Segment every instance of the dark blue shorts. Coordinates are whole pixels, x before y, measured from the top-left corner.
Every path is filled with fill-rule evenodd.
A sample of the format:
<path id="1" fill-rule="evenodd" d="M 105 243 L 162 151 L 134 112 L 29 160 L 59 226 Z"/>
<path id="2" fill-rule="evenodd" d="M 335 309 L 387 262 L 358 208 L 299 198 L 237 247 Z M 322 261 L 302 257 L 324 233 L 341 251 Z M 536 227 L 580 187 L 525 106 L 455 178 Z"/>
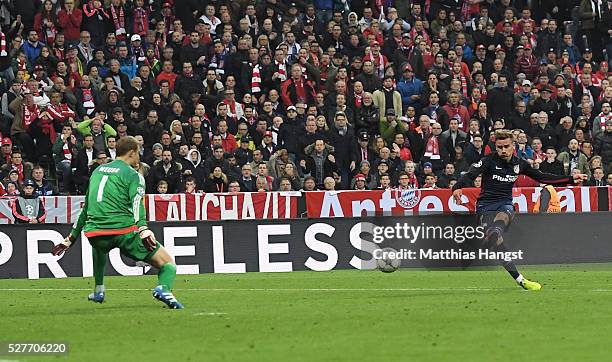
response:
<path id="1" fill-rule="evenodd" d="M 514 207 L 512 203 L 513 202 L 505 201 L 487 202 L 477 202 L 476 209 L 477 214 L 485 214 L 497 212 L 506 212 L 509 216 L 513 216 L 515 211 Z"/>

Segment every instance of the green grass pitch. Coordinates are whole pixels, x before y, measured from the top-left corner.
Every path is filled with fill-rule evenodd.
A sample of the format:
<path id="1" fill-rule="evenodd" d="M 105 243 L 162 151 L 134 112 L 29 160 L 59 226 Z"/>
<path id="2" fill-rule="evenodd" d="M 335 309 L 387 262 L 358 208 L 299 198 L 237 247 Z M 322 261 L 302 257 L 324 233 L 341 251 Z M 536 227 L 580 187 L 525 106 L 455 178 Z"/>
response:
<path id="1" fill-rule="evenodd" d="M 540 292 L 521 291 L 503 270 L 469 271 L 417 271 L 404 269 L 390 274 L 373 271 L 300 272 L 277 274 L 262 274 L 178 276 L 174 293 L 187 309 L 179 311 L 168 310 L 152 298 L 150 290 L 156 283 L 156 277 L 112 277 L 106 279 L 107 299 L 101 306 L 85 300 L 93 282 L 92 278 L 25 280 L 0 280 L 0 341 L 70 341 L 69 356 L 0 356 L 0 360 L 63 361 L 163 361 L 526 361 L 609 361 L 609 341 L 612 331 L 612 268 L 587 266 L 523 267 L 524 275 L 542 283 L 544 287 Z"/>

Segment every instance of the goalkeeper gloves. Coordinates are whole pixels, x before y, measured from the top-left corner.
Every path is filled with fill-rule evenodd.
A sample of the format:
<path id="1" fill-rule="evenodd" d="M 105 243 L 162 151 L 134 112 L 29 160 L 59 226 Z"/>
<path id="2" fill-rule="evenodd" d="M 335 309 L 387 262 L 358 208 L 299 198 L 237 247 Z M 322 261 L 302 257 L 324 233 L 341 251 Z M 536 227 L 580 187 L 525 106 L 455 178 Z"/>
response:
<path id="1" fill-rule="evenodd" d="M 54 256 L 58 256 L 62 254 L 71 246 L 75 239 L 72 235 L 68 235 L 61 243 L 54 246 L 52 250 L 52 253 Z"/>
<path id="2" fill-rule="evenodd" d="M 148 251 L 152 251 L 156 249 L 157 244 L 154 233 L 149 229 L 145 226 L 141 226 L 138 230 L 139 235 L 143 243 L 143 244 Z"/>

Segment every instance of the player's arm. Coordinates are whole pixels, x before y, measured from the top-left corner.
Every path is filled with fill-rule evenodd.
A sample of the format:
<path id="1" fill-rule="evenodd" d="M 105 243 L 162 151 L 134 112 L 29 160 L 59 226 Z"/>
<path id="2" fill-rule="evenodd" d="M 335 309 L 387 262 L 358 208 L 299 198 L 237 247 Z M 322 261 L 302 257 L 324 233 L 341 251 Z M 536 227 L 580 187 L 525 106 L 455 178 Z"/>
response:
<path id="1" fill-rule="evenodd" d="M 69 235 L 59 244 L 54 246 L 52 250 L 52 254 L 56 256 L 60 255 L 66 251 L 70 247 L 71 247 L 81 233 L 84 226 L 87 218 L 88 198 L 88 190 L 85 196 L 85 201 L 82 208 L 77 221 L 73 224 L 72 229 Z"/>
<path id="2" fill-rule="evenodd" d="M 478 175 L 482 174 L 488 166 L 489 159 L 487 157 L 483 157 L 481 160 L 471 165 L 467 172 L 460 177 L 456 184 L 452 187 L 454 201 L 458 204 L 462 204 L 461 198 L 462 194 L 462 188 L 468 187 L 472 186 L 474 181 Z"/>
<path id="3" fill-rule="evenodd" d="M 145 185 L 145 181 L 143 176 L 136 172 L 135 172 L 131 178 L 128 188 L 129 195 L 129 199 L 132 203 L 133 216 L 135 225 L 138 227 L 138 231 L 144 245 L 149 251 L 153 251 L 157 245 L 155 237 L 152 231 L 147 227 L 146 215 L 144 203 Z"/>
<path id="4" fill-rule="evenodd" d="M 560 185 L 574 184 L 579 181 L 587 179 L 587 175 L 583 174 L 579 174 L 571 176 L 560 175 L 556 175 L 548 173 L 543 172 L 538 169 L 535 169 L 524 160 L 521 159 L 520 162 L 521 173 L 541 183 L 553 185 Z"/>

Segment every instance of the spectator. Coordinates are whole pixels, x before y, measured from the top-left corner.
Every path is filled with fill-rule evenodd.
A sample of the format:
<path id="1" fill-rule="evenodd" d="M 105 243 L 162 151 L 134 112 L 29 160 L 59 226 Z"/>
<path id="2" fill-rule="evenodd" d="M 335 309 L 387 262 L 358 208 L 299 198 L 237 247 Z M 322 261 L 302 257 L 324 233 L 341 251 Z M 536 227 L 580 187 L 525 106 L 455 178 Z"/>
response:
<path id="1" fill-rule="evenodd" d="M 551 146 L 546 149 L 546 157 L 540 164 L 539 162 L 539 167 L 540 171 L 556 175 L 561 175 L 565 173 L 563 164 L 557 159 L 557 153 L 554 147 Z"/>
<path id="2" fill-rule="evenodd" d="M 181 164 L 173 160 L 172 152 L 169 150 L 164 150 L 162 153 L 162 161 L 156 161 L 152 167 L 151 174 L 150 187 L 158 184 L 160 180 L 165 180 L 168 184 L 168 193 L 174 193 L 178 192 L 178 188 L 182 180 L 182 168 Z"/>
<path id="3" fill-rule="evenodd" d="M 2 168 L 3 173 L 6 174 L 10 173 L 13 170 L 17 171 L 18 175 L 18 181 L 22 182 L 26 179 L 30 178 L 33 166 L 30 162 L 24 162 L 23 159 L 22 154 L 18 149 L 12 151 L 10 163 L 5 164 Z"/>
<path id="4" fill-rule="evenodd" d="M 472 142 L 468 144 L 466 148 L 465 155 L 466 161 L 470 164 L 477 162 L 485 155 L 485 151 L 484 146 L 482 135 L 477 134 L 472 137 Z"/>
<path id="5" fill-rule="evenodd" d="M 11 87 L 3 93 L 0 133 L 23 152 L 24 162 L 44 161 L 55 143 L 56 165 L 68 165 L 63 153 L 66 137 L 58 143 L 65 124 L 89 128 L 95 115 L 102 121 L 102 134 L 109 125 L 121 138 L 131 134 L 141 139 L 142 172 L 162 158 L 159 146 L 180 153 L 179 163 L 190 164 L 184 144 L 198 151 L 205 166 L 215 158 L 211 149 L 218 145 L 225 150 L 215 162 L 229 178 L 240 177 L 239 164 L 248 163 L 257 167 L 279 149 L 286 149 L 300 176 L 313 158 L 303 150 L 320 138 L 335 149 L 335 168 L 329 176 L 342 180 L 332 188 L 347 188 L 365 159 L 372 163 L 377 157 L 361 151 L 383 152 L 390 165 L 390 186 L 396 182 L 393 172 L 402 169 L 399 161 L 432 162 L 435 170 L 452 161 L 457 169 L 491 149 L 491 143 L 475 151 L 472 143 L 478 134 L 490 141 L 494 128 L 523 129 L 531 139 L 540 138 L 544 147 L 554 146 L 558 152 L 574 137 L 585 157 L 602 156 L 604 172 L 609 168 L 606 126 L 612 94 L 608 78 L 608 63 L 600 62 L 612 49 L 608 44 L 610 5 L 606 2 L 593 9 L 595 2 L 581 1 L 576 16 L 582 21 L 565 28 L 557 24 L 570 18 L 569 8 L 560 5 L 555 13 L 549 3 L 521 6 L 520 13 L 506 0 L 499 4 L 489 1 L 461 8 L 460 3 L 431 2 L 431 8 L 402 1 L 381 11 L 353 1 L 345 12 L 327 3 L 299 7 L 268 3 L 228 9 L 226 5 L 210 4 L 199 14 L 194 2 L 131 2 L 90 0 L 79 6 L 74 0 L 64 0 L 54 9 L 55 0 L 35 4 L 30 0 L 3 7 L 5 29 L 0 57 L 0 75 Z M 95 148 L 113 154 L 108 135 L 95 133 Z M 228 157 L 240 147 L 243 137 L 251 137 L 246 157 Z M 453 117 L 458 123 L 458 135 L 466 134 L 465 147 L 459 149 L 454 129 Z M 533 141 L 534 168 L 546 157 Z M 339 111 L 344 113 L 348 137 L 334 119 Z M 395 112 L 395 127 L 388 127 L 387 112 Z M 368 143 L 360 149 L 360 133 L 367 133 Z M 441 165 L 428 155 L 439 151 Z M 320 188 L 326 180 L 313 174 Z M 4 165 L 11 150 L 4 149 Z M 152 110 L 158 118 L 148 123 Z M 281 178 L 282 171 L 269 171 Z M 384 139 L 374 138 L 382 131 Z"/>
<path id="6" fill-rule="evenodd" d="M 64 35 L 65 40 L 72 43 L 76 43 L 80 37 L 80 30 L 83 19 L 83 15 L 82 10 L 75 6 L 75 0 L 66 0 L 64 3 L 64 7 L 59 11 L 58 16 L 58 21 Z"/>
<path id="7" fill-rule="evenodd" d="M 567 149 L 559 154 L 557 158 L 563 165 L 564 169 L 564 174 L 568 174 L 571 171 L 578 169 L 582 173 L 588 175 L 590 178 L 591 174 L 588 165 L 588 160 L 586 156 L 578 149 L 578 141 L 575 139 L 571 139 L 569 143 Z"/>
<path id="8" fill-rule="evenodd" d="M 608 119 L 605 125 L 605 129 L 595 135 L 595 141 L 594 139 L 593 149 L 595 153 L 601 155 L 602 159 L 602 163 L 610 170 L 612 167 L 612 120 Z"/>
<path id="9" fill-rule="evenodd" d="M 400 93 L 394 88 L 393 83 L 393 77 L 385 77 L 381 89 L 376 90 L 373 94 L 374 105 L 379 109 L 379 113 L 380 121 L 382 122 L 387 114 L 387 110 L 392 109 L 394 110 L 396 116 L 398 115 L 402 115 L 402 98 Z M 387 99 L 392 100 L 392 102 L 388 102 Z"/>
<path id="10" fill-rule="evenodd" d="M 237 194 L 241 191 L 240 184 L 239 182 L 234 180 L 235 181 L 230 181 L 228 187 L 228 192 L 231 194 Z"/>
<path id="11" fill-rule="evenodd" d="M 242 176 L 239 180 L 240 186 L 241 191 L 250 192 L 257 191 L 256 178 L 252 174 L 252 167 L 249 163 L 242 166 Z"/>
<path id="12" fill-rule="evenodd" d="M 449 92 L 448 100 L 447 104 L 442 107 L 450 119 L 456 118 L 458 122 L 459 129 L 464 130 L 468 128 L 468 123 L 470 118 L 469 113 L 466 107 L 460 103 L 460 96 L 459 92 L 453 90 Z"/>
<path id="13" fill-rule="evenodd" d="M 450 159 L 455 159 L 455 147 L 464 145 L 468 141 L 467 137 L 467 133 L 460 129 L 459 128 L 459 120 L 456 118 L 452 118 L 449 122 L 449 129 L 441 133 L 440 138 L 441 145 L 450 156 Z"/>
<path id="14" fill-rule="evenodd" d="M 0 167 L 2 167 L 6 164 L 10 164 L 11 160 L 12 146 L 12 141 L 10 138 L 6 137 L 1 139 L 0 150 Z"/>
<path id="15" fill-rule="evenodd" d="M 116 136 L 117 132 L 108 124 L 104 122 L 103 117 L 97 116 L 91 119 L 85 120 L 77 125 L 77 131 L 83 136 L 92 135 L 94 142 L 93 148 L 97 151 L 104 151 L 107 147 L 107 138 L 110 136 Z"/>
<path id="16" fill-rule="evenodd" d="M 75 159 L 76 161 L 79 151 L 79 146 L 76 137 L 74 136 L 72 127 L 68 124 L 67 124 L 62 127 L 62 133 L 57 139 L 53 147 L 53 154 L 56 169 L 62 174 L 64 193 L 70 193 L 73 189 L 73 177 L 72 164 Z"/>
<path id="17" fill-rule="evenodd" d="M 15 199 L 11 202 L 12 210 L 12 214 L 16 223 L 21 224 L 26 223 L 33 224 L 44 223 L 47 215 L 44 202 L 35 191 L 35 182 L 29 179 L 24 182 L 23 192 Z"/>
<path id="18" fill-rule="evenodd" d="M 605 174 L 602 168 L 600 167 L 596 167 L 593 171 L 592 176 L 585 184 L 585 186 L 606 186 L 607 181 L 605 179 Z"/>
<path id="19" fill-rule="evenodd" d="M 31 179 L 34 183 L 34 194 L 37 196 L 52 196 L 56 194 L 54 186 L 50 182 L 44 178 L 45 170 L 40 166 L 38 165 L 33 168 L 32 173 L 32 179 Z"/>
<path id="20" fill-rule="evenodd" d="M 491 112 L 492 119 L 503 118 L 509 118 L 512 112 L 513 98 L 512 90 L 508 86 L 508 77 L 505 75 L 499 75 L 498 82 L 494 84 L 494 88 L 489 91 L 487 98 L 487 104 Z"/>
<path id="21" fill-rule="evenodd" d="M 183 175 L 192 177 L 197 187 L 201 190 L 205 189 L 205 181 L 208 175 L 206 173 L 200 152 L 196 149 L 192 149 L 187 152 L 185 159 L 186 162 L 182 162 Z"/>
<path id="22" fill-rule="evenodd" d="M 545 112 L 540 112 L 538 115 L 537 126 L 532 129 L 531 134 L 532 137 L 538 137 L 542 142 L 543 148 L 550 146 L 557 148 L 558 144 L 557 137 L 555 132 L 553 128 L 549 125 L 548 120 L 548 114 Z"/>
<path id="23" fill-rule="evenodd" d="M 227 184 L 228 180 L 226 175 L 222 171 L 221 166 L 215 166 L 213 171 L 210 175 L 206 180 L 204 188 L 204 192 L 219 193 L 227 192 Z"/>

